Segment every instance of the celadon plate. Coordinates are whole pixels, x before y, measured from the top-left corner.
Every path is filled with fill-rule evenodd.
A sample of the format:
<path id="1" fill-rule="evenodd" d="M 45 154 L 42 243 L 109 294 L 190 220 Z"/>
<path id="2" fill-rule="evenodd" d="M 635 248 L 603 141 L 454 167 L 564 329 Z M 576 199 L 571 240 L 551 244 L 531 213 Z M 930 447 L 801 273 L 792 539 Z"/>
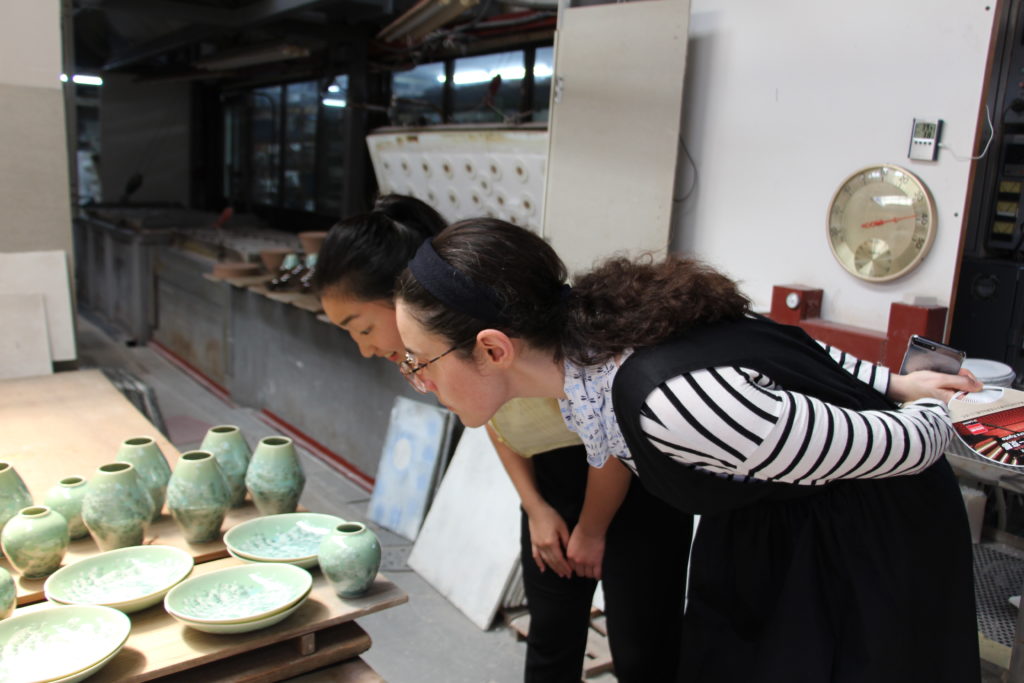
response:
<path id="1" fill-rule="evenodd" d="M 301 512 L 271 515 L 250 520 L 233 527 L 225 534 L 224 541 L 230 552 L 241 559 L 263 562 L 285 562 L 308 568 L 316 565 L 319 545 L 323 538 L 345 521 L 337 516 L 318 513 Z"/>
<path id="2" fill-rule="evenodd" d="M 307 569 L 311 569 L 318 565 L 318 556 L 313 556 L 310 558 L 304 558 L 300 560 L 288 562 L 290 564 Z M 228 548 L 229 555 L 244 562 L 255 563 L 275 563 L 271 561 L 258 560 L 240 555 Z"/>
<path id="3" fill-rule="evenodd" d="M 212 623 L 191 621 L 176 615 L 172 614 L 180 622 L 190 627 L 203 632 L 218 634 L 234 634 L 252 631 L 268 627 L 283 621 L 302 606 L 308 597 L 309 591 L 296 602 L 296 603 L 270 615 L 248 621 L 224 623 Z"/>
<path id="4" fill-rule="evenodd" d="M 312 575 L 305 569 L 286 563 L 253 563 L 219 570 L 189 579 L 171 589 L 164 598 L 165 609 L 174 617 L 184 621 L 211 624 L 240 623 L 264 618 L 280 612 L 307 596 L 312 586 Z"/>
<path id="5" fill-rule="evenodd" d="M 171 588 L 185 579 L 193 569 L 194 561 L 189 553 L 171 546 L 150 545 L 127 547 L 104 552 L 63 567 L 48 577 L 44 585 L 44 593 L 49 600 L 62 604 L 84 605 L 93 604 L 113 607 L 127 613 L 139 611 L 159 602 Z"/>
<path id="6" fill-rule="evenodd" d="M 0 622 L 0 683 L 34 683 L 46 681 L 59 681 L 71 683 L 94 673 L 124 646 L 131 629 L 131 621 L 123 612 L 109 607 L 89 605 L 85 606 L 59 606 L 27 612 Z"/>

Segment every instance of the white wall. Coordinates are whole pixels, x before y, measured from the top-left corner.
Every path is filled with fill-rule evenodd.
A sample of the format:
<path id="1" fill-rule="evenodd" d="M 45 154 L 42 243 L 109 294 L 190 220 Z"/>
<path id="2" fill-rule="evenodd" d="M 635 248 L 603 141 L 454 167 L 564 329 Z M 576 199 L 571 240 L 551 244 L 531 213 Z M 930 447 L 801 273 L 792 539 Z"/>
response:
<path id="1" fill-rule="evenodd" d="M 825 289 L 824 319 L 882 330 L 886 329 L 890 302 L 924 298 L 946 307 L 951 302 L 971 161 L 954 159 L 972 154 L 996 3 L 955 0 L 865 0 L 853 4 L 827 0 L 815 3 L 802 0 L 693 0 L 682 134 L 699 172 L 695 191 L 684 201 L 679 201 L 693 181 L 689 170 L 680 174 L 671 250 L 696 253 L 740 280 L 759 310 L 767 310 L 774 284 L 801 284 Z M 914 272 L 888 283 L 866 283 L 847 273 L 833 258 L 826 238 L 825 217 L 835 187 L 854 171 L 878 163 L 896 163 L 916 173 L 934 193 L 938 217 L 937 237 L 928 256 Z M 936 116 L 944 120 L 943 142 L 953 149 L 940 150 L 938 162 L 909 161 L 906 157 L 913 117 Z"/>
<path id="2" fill-rule="evenodd" d="M 60 79 L 62 50 L 60 24 L 60 3 L 55 0 L 3 0 L 0 4 L 0 155 L 0 252 L 10 252 L 61 249 L 70 254 L 72 246 L 70 202 L 63 93 Z"/>

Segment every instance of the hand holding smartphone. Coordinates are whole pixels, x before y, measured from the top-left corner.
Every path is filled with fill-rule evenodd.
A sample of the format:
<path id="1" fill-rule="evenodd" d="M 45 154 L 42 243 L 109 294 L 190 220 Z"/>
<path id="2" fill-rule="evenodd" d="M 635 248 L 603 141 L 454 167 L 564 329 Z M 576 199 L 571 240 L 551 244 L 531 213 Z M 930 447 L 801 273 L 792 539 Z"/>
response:
<path id="1" fill-rule="evenodd" d="M 903 375 L 920 370 L 930 370 L 947 374 L 958 374 L 966 354 L 965 352 L 935 341 L 924 338 L 914 334 L 909 340 L 907 349 L 899 373 Z"/>

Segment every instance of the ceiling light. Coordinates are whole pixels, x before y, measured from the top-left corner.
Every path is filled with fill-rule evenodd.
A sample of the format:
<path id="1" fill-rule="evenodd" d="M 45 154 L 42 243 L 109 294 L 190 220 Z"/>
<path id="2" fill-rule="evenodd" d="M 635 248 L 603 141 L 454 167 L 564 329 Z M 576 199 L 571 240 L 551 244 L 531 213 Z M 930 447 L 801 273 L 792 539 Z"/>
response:
<path id="1" fill-rule="evenodd" d="M 79 74 L 75 74 L 69 78 L 74 84 L 85 85 L 99 86 L 103 85 L 103 79 L 98 76 Z M 60 76 L 60 80 L 66 83 L 69 79 L 68 75 L 62 73 Z"/>
<path id="2" fill-rule="evenodd" d="M 333 107 L 344 107 L 347 105 L 347 101 L 344 99 L 328 98 L 324 98 L 322 102 L 324 106 Z"/>

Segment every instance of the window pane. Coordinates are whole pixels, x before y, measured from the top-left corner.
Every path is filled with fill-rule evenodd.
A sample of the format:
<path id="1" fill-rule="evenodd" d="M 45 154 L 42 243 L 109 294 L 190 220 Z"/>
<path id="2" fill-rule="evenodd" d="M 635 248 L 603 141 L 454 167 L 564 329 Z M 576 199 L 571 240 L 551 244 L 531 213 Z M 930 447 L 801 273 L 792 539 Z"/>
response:
<path id="1" fill-rule="evenodd" d="M 548 121 L 549 113 L 551 81 L 553 73 L 554 59 L 554 49 L 550 46 L 536 49 L 533 74 L 534 78 L 534 86 L 533 97 L 534 107 L 532 121 Z"/>
<path id="2" fill-rule="evenodd" d="M 454 108 L 452 120 L 456 122 L 487 122 L 502 121 L 507 117 L 514 119 L 520 108 L 521 94 L 520 88 L 524 74 L 524 52 L 516 51 L 455 59 L 454 76 Z"/>
<path id="3" fill-rule="evenodd" d="M 394 72 L 392 78 L 393 113 L 391 124 L 396 125 L 429 125 L 442 123 L 443 91 L 445 75 L 444 62 L 419 65 L 410 71 Z"/>
<path id="4" fill-rule="evenodd" d="M 223 185 L 222 190 L 223 196 L 233 203 L 239 200 L 243 189 L 242 175 L 244 171 L 243 162 L 243 122 L 246 109 L 243 102 L 235 99 L 225 103 L 223 111 Z"/>
<path id="5" fill-rule="evenodd" d="M 280 163 L 279 118 L 281 91 L 280 85 L 252 90 L 252 177 L 250 191 L 252 202 L 259 204 L 276 204 L 278 200 L 278 186 Z"/>
<path id="6" fill-rule="evenodd" d="M 321 111 L 323 131 L 323 145 L 318 156 L 317 211 L 322 214 L 339 215 L 341 211 L 341 196 L 344 177 L 344 119 L 347 113 L 348 87 L 348 75 L 339 75 L 334 80 L 322 100 L 323 107 Z"/>
<path id="7" fill-rule="evenodd" d="M 317 113 L 320 105 L 319 88 L 316 81 L 293 83 L 286 86 L 284 177 L 284 195 L 282 203 L 283 208 L 302 210 L 311 212 L 315 210 L 314 198 L 316 147 L 316 133 Z"/>

